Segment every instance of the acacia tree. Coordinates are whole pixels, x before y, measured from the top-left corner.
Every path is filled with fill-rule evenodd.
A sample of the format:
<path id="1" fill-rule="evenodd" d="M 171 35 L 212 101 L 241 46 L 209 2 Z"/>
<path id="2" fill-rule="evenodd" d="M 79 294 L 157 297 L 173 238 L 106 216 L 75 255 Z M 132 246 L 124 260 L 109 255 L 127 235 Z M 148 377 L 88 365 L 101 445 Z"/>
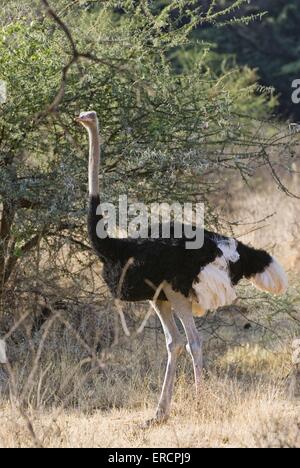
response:
<path id="1" fill-rule="evenodd" d="M 0 38 L 0 77 L 7 83 L 8 99 L 0 108 L 0 200 L 2 205 L 0 225 L 0 287 L 2 294 L 19 262 L 45 238 L 67 239 L 82 247 L 85 238 L 86 148 L 85 135 L 74 127 L 73 118 L 80 110 L 95 109 L 99 114 L 104 141 L 103 150 L 103 199 L 114 201 L 120 192 L 144 202 L 201 200 L 208 202 L 211 192 L 217 190 L 220 176 L 225 177 L 225 170 L 236 170 L 246 179 L 256 167 L 270 162 L 268 152 L 272 148 L 283 148 L 270 129 L 267 136 L 261 136 L 255 125 L 241 115 L 246 101 L 251 104 L 253 112 L 267 117 L 269 98 L 265 93 L 258 96 L 253 74 L 239 69 L 225 71 L 221 77 L 212 69 L 213 57 L 209 52 L 207 44 L 197 44 L 194 55 L 183 66 L 182 56 L 191 49 L 190 32 L 200 23 L 214 23 L 223 16 L 209 7 L 205 13 L 195 2 L 166 2 L 159 8 L 151 2 L 117 1 L 55 2 L 55 12 L 47 1 L 24 3 L 21 9 L 11 1 L 9 15 L 4 10 Z M 235 14 L 239 1 L 224 9 L 223 15 Z M 208 221 L 214 222 L 212 209 Z M 283 150 L 288 154 L 285 141 Z"/>

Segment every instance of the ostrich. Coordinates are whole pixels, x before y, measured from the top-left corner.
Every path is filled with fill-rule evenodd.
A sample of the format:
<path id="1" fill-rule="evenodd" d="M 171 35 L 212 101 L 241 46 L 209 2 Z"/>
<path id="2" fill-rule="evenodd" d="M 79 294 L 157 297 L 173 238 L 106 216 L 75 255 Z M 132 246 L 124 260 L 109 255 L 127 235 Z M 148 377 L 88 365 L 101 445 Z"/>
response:
<path id="1" fill-rule="evenodd" d="M 192 358 L 196 388 L 199 393 L 201 381 L 202 363 L 202 341 L 195 324 L 193 315 L 202 315 L 207 309 L 213 309 L 230 304 L 236 297 L 234 287 L 244 276 L 260 289 L 276 294 L 282 294 L 287 289 L 287 278 L 285 272 L 276 260 L 265 251 L 252 248 L 232 238 L 207 231 L 204 234 L 204 243 L 201 248 L 194 250 L 185 249 L 185 238 L 177 239 L 145 239 L 98 237 L 96 231 L 97 225 L 104 217 L 98 209 L 100 202 L 99 188 L 100 146 L 99 126 L 96 111 L 82 112 L 75 120 L 84 126 L 89 136 L 89 196 L 88 229 L 90 241 L 96 254 L 103 264 L 103 277 L 114 297 L 124 301 L 150 301 L 161 322 L 165 334 L 168 357 L 166 372 L 161 394 L 154 418 L 147 423 L 151 424 L 163 422 L 168 418 L 175 379 L 177 358 L 184 348 L 185 342 L 176 324 L 175 315 L 181 321 L 187 340 L 187 349 Z M 154 302 L 154 292 L 153 285 L 159 292 Z"/>

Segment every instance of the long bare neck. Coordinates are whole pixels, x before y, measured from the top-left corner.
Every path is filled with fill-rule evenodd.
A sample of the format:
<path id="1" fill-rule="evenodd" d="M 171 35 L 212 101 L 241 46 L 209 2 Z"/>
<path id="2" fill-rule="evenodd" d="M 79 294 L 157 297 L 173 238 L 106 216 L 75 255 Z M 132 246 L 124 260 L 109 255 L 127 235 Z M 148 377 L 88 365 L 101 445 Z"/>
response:
<path id="1" fill-rule="evenodd" d="M 100 139 L 98 125 L 88 129 L 89 139 L 89 193 L 90 197 L 94 197 L 99 196 L 99 179 L 100 157 Z"/>
<path id="2" fill-rule="evenodd" d="M 99 212 L 100 199 L 99 182 L 100 154 L 100 144 L 101 144 L 98 125 L 88 129 L 89 137 L 89 198 L 88 221 L 88 232 L 91 243 L 98 256 L 104 260 L 113 258 L 115 249 L 114 244 L 113 245 L 114 239 L 110 239 L 108 235 L 106 237 L 102 238 L 97 235 L 97 228 L 98 224 L 103 218 L 101 211 Z"/>

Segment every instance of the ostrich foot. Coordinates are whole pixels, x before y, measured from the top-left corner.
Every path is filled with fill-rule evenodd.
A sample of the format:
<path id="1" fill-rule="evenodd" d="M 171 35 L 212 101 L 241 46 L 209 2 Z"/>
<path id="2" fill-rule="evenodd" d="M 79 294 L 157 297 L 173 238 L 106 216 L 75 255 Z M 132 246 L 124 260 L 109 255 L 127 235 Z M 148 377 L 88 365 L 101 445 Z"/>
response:
<path id="1" fill-rule="evenodd" d="M 143 429 L 147 429 L 163 424 L 168 420 L 169 416 L 169 414 L 164 410 L 160 408 L 158 408 L 154 417 L 147 420 L 145 422 L 141 424 L 141 428 Z"/>
<path id="2" fill-rule="evenodd" d="M 153 427 L 155 427 L 165 423 L 167 421 L 168 417 L 169 416 L 160 417 L 156 416 L 154 417 L 149 419 L 140 424 L 140 428 L 144 430 L 149 429 Z"/>

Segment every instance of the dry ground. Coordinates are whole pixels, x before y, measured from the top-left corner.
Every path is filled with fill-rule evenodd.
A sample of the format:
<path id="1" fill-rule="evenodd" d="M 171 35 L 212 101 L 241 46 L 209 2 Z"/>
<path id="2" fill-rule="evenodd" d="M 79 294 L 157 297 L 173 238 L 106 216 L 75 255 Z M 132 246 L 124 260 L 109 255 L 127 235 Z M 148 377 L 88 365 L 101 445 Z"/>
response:
<path id="1" fill-rule="evenodd" d="M 124 409 L 113 409 L 103 412 L 98 410 L 88 416 L 80 411 L 66 411 L 57 416 L 55 411 L 29 412 L 38 435 L 42 434 L 41 441 L 44 447 L 177 447 L 185 448 L 196 447 L 300 447 L 299 416 L 300 407 L 286 400 L 276 386 L 262 386 L 246 392 L 241 389 L 237 383 L 217 381 L 210 390 L 206 389 L 202 402 L 197 406 L 191 397 L 177 400 L 170 421 L 162 426 L 144 431 L 136 425 L 151 414 L 151 410 Z M 8 406 L 3 406 L 1 418 L 0 439 L 2 447 L 25 447 L 32 446 L 34 442 L 23 419 Z M 187 393 L 187 389 L 181 389 L 181 393 Z"/>
<path id="2" fill-rule="evenodd" d="M 30 446 L 57 447 L 235 447 L 300 447 L 300 400 L 289 395 L 290 351 L 286 349 L 269 351 L 257 345 L 238 346 L 221 353 L 211 370 L 207 371 L 200 398 L 196 401 L 193 390 L 191 366 L 187 356 L 182 356 L 170 420 L 166 424 L 146 430 L 140 429 L 139 424 L 152 415 L 163 376 L 164 359 L 163 340 L 159 339 L 158 348 L 141 347 L 142 343 L 137 341 L 121 355 L 119 348 L 110 357 L 110 365 L 105 374 L 96 369 L 75 369 L 75 364 L 59 361 L 49 368 L 50 363 L 44 362 L 36 378 L 36 383 L 30 390 L 24 412 L 4 399 L 1 403 L 0 447 L 26 447 Z M 60 379 L 60 385 L 54 385 Z M 57 399 L 53 398 L 54 391 Z"/>

